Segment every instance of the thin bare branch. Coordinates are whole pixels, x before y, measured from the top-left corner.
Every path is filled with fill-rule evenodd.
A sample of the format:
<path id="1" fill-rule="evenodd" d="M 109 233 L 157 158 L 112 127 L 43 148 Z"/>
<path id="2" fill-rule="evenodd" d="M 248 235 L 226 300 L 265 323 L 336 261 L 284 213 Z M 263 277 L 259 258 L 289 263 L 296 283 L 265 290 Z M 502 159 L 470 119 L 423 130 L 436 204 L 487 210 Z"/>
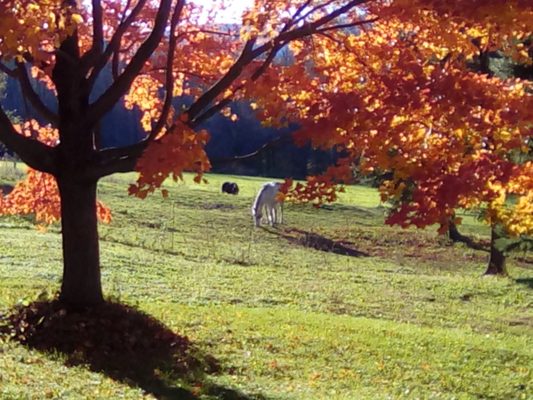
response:
<path id="1" fill-rule="evenodd" d="M 218 31 L 206 29 L 199 29 L 197 30 L 187 31 L 180 34 L 180 36 L 193 35 L 198 33 L 202 33 L 220 36 L 225 36 L 229 37 L 238 38 L 240 34 L 236 33 L 232 33 L 228 31 L 229 32 Z"/>
<path id="2" fill-rule="evenodd" d="M 131 5 L 131 1 L 133 0 L 127 0 L 125 5 L 124 10 L 122 14 L 120 24 L 124 23 L 128 15 L 128 11 Z"/>
<path id="3" fill-rule="evenodd" d="M 197 127 L 197 126 L 219 112 L 225 107 L 229 105 L 234 99 L 233 94 L 232 96 L 224 98 L 214 105 L 210 107 L 205 111 L 194 119 L 191 124 L 193 128 Z M 239 87 L 234 90 L 234 93 L 242 88 Z"/>
<path id="4" fill-rule="evenodd" d="M 272 48 L 268 55 L 261 65 L 254 72 L 251 76 L 251 80 L 254 81 L 258 79 L 266 70 L 271 64 L 277 54 L 284 46 L 283 44 L 278 44 Z"/>
<path id="5" fill-rule="evenodd" d="M 305 19 L 317 11 L 321 9 L 325 8 L 337 0 L 329 0 L 312 8 L 307 12 L 305 14 L 294 20 L 294 24 L 297 24 Z"/>
<path id="6" fill-rule="evenodd" d="M 282 32 L 284 32 L 288 30 L 292 27 L 297 23 L 298 16 L 308 7 L 313 0 L 307 0 L 296 10 L 292 16 L 285 24 L 281 31 Z"/>
<path id="7" fill-rule="evenodd" d="M 99 179 L 111 175 L 115 173 L 122 173 L 131 172 L 135 171 L 135 167 L 140 154 L 137 156 L 130 156 L 106 162 L 98 165 L 92 166 L 84 172 L 85 178 L 90 179 Z"/>
<path id="8" fill-rule="evenodd" d="M 203 75 L 191 71 L 185 70 L 174 70 L 175 73 L 183 74 L 184 75 L 189 76 L 203 80 L 212 79 L 216 78 L 215 74 Z M 147 69 L 147 72 L 166 71 L 166 66 L 162 66 L 158 67 L 154 67 Z"/>
<path id="9" fill-rule="evenodd" d="M 338 44 L 338 45 L 342 45 L 343 44 L 342 41 L 339 40 L 331 35 L 327 33 L 321 32 L 318 33 L 318 34 L 325 37 L 334 42 Z"/>
<path id="10" fill-rule="evenodd" d="M 120 57 L 120 53 L 119 51 L 115 51 L 112 56 L 111 69 L 113 80 L 117 80 L 119 75 L 119 67 Z"/>
<path id="11" fill-rule="evenodd" d="M 296 10 L 292 18 L 292 19 L 296 21 L 296 20 L 301 13 L 308 7 L 313 0 L 307 0 Z"/>
<path id="12" fill-rule="evenodd" d="M 275 147 L 281 144 L 292 142 L 292 138 L 291 134 L 284 134 L 262 145 L 254 151 L 246 154 L 237 156 L 214 159 L 210 159 L 211 165 L 216 166 L 221 164 L 225 164 L 237 161 L 246 160 L 253 158 L 257 156 L 265 151 Z"/>
<path id="13" fill-rule="evenodd" d="M 323 28 L 317 29 L 317 33 L 322 33 L 334 30 L 339 30 L 358 26 L 378 21 L 380 19 L 376 17 L 371 19 L 356 21 L 357 22 L 343 24 L 328 26 Z"/>
<path id="14" fill-rule="evenodd" d="M 28 99 L 37 112 L 38 112 L 46 119 L 52 124 L 57 125 L 59 117 L 56 113 L 49 109 L 40 97 L 35 91 L 32 86 L 31 82 L 24 64 L 22 63 L 17 63 L 16 77 L 20 83 L 21 88 L 23 96 Z"/>

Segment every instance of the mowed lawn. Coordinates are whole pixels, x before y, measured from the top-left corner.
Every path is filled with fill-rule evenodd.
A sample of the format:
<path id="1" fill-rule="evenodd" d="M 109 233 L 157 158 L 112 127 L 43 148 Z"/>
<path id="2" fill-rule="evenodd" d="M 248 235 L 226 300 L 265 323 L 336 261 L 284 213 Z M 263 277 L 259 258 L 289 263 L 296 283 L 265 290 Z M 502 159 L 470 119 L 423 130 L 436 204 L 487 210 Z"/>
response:
<path id="1" fill-rule="evenodd" d="M 113 209 L 113 223 L 100 227 L 102 275 L 105 294 L 109 298 L 138 308 L 189 340 L 205 356 L 217 361 L 218 369 L 193 379 L 176 379 L 168 384 L 176 389 L 160 395 L 132 379 L 115 379 L 113 373 L 67 362 L 63 353 L 37 351 L 5 338 L 0 339 L 0 399 L 92 399 L 183 398 L 177 388 L 182 387 L 195 398 L 224 399 L 533 399 L 533 259 L 520 253 L 509 260 L 510 278 L 482 277 L 489 253 L 450 243 L 433 230 L 403 230 L 382 225 L 385 211 L 374 188 L 350 187 L 339 202 L 318 210 L 308 205 L 285 205 L 285 224 L 277 228 L 253 228 L 250 208 L 255 194 L 266 179 L 208 174 L 209 184 L 196 185 L 188 175 L 184 184 L 167 183 L 168 199 L 156 194 L 143 201 L 127 196 L 127 184 L 134 179 L 130 174 L 106 179 L 100 184 L 100 198 Z M 8 314 L 15 305 L 52 296 L 61 284 L 61 244 L 58 226 L 39 233 L 28 218 L 4 217 L 0 219 L 0 313 Z M 459 215 L 465 217 L 461 232 L 486 245 L 489 230 L 470 215 Z M 220 193 L 221 183 L 227 180 L 237 182 L 241 190 L 238 197 Z"/>

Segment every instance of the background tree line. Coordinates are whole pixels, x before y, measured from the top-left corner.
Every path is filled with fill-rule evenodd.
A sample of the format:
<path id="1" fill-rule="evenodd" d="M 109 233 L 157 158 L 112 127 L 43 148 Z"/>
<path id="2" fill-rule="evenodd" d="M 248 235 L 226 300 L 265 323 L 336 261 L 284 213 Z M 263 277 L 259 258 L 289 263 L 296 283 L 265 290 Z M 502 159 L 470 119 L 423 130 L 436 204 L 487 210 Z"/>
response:
<path id="1" fill-rule="evenodd" d="M 300 179 L 320 173 L 335 160 L 335 152 L 313 149 L 309 144 L 299 148 L 293 142 L 290 134 L 298 128 L 293 125 L 279 128 L 263 126 L 249 103 L 245 101 L 237 101 L 230 104 L 231 111 L 238 119 L 234 121 L 220 114 L 215 115 L 198 128 L 207 129 L 211 137 L 206 149 L 213 166 L 212 171 L 222 173 L 283 178 L 289 176 Z M 145 135 L 140 123 L 140 113 L 137 109 L 127 110 L 122 101 L 103 118 L 100 128 L 103 133 L 103 147 L 115 147 L 131 145 L 140 141 Z M 22 95 L 17 81 L 0 72 L 0 86 L 5 94 L 0 97 L 0 103 L 6 110 L 12 110 L 12 116 L 21 120 L 35 119 L 44 123 L 39 114 Z M 54 95 L 39 81 L 33 79 L 32 84 L 35 90 L 49 108 L 55 109 Z M 96 95 L 109 86 L 112 78 L 109 68 L 96 83 Z M 191 100 L 186 96 L 174 99 L 178 106 L 189 104 Z M 287 54 L 282 55 L 281 62 L 287 62 Z"/>

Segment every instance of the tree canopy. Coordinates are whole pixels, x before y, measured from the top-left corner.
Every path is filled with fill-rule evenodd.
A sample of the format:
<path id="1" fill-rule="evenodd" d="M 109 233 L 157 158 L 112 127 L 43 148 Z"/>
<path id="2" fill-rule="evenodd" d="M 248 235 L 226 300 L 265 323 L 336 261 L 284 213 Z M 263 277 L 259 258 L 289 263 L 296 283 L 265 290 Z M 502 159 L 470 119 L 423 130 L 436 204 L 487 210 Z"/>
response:
<path id="1" fill-rule="evenodd" d="M 361 172 L 393 171 L 392 179 L 384 181 L 380 188 L 383 200 L 392 200 L 399 205 L 388 219 L 389 223 L 422 227 L 438 222 L 444 231 L 455 209 L 476 207 L 483 204 L 488 207 L 487 220 L 504 224 L 511 235 L 531 234 L 533 230 L 533 178 L 531 161 L 518 161 L 531 156 L 533 116 L 531 82 L 492 77 L 469 70 L 468 65 L 481 51 L 500 50 L 525 63 L 532 63 L 525 41 L 531 33 L 530 12 L 520 4 L 493 2 L 448 2 L 429 9 L 429 2 L 418 2 L 418 11 L 404 19 L 407 8 L 394 11 L 390 18 L 379 20 L 355 35 L 341 31 L 314 41 L 314 46 L 322 46 L 312 65 L 317 74 L 310 77 L 309 85 L 319 88 L 300 99 L 291 98 L 289 110 L 305 122 L 296 139 L 302 142 L 309 141 L 322 148 L 337 147 L 344 157 L 323 176 L 309 178 L 307 186 L 297 185 L 291 196 L 302 199 L 322 201 L 335 199 L 332 182 L 349 181 L 356 162 Z M 294 86 L 276 93 L 289 99 Z M 343 108 L 346 113 L 335 113 Z"/>

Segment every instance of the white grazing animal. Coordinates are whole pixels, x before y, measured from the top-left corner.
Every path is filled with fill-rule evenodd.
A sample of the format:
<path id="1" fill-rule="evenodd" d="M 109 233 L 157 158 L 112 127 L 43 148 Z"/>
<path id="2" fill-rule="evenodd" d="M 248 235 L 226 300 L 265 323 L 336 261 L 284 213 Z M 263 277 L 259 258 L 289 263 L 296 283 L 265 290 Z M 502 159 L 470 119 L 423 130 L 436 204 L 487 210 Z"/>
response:
<path id="1" fill-rule="evenodd" d="M 268 182 L 263 185 L 256 197 L 252 207 L 252 215 L 254 219 L 255 226 L 259 226 L 264 212 L 267 218 L 268 224 L 273 225 L 279 223 L 283 223 L 283 215 L 282 204 L 277 199 L 277 195 L 281 186 L 281 183 L 273 182 Z"/>

